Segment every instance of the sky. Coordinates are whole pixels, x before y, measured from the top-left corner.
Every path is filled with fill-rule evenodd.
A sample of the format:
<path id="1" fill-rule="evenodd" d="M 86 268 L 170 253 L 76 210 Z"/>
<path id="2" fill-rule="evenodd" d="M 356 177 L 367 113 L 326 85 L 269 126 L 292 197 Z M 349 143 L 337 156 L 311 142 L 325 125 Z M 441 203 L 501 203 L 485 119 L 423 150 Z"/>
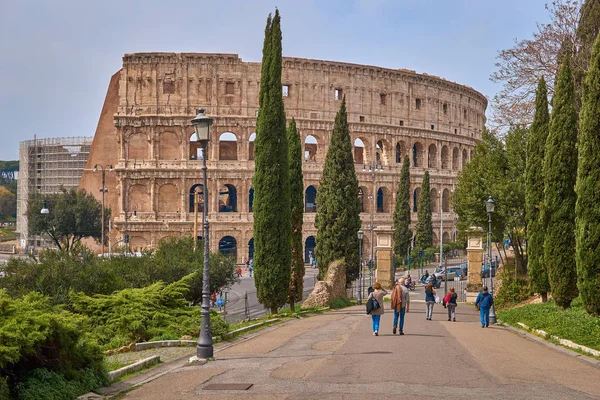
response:
<path id="1" fill-rule="evenodd" d="M 399 0 L 222 0 L 216 1 L 188 0 L 0 0 L 0 116 L 3 123 L 0 129 L 0 160 L 18 159 L 19 141 L 49 137 L 94 136 L 110 77 L 121 68 L 123 54 L 138 52 L 208 52 L 237 54 L 245 61 L 260 61 L 266 18 L 277 7 L 282 15 L 283 55 L 372 65 L 389 68 L 404 68 L 439 76 L 474 88 L 491 99 L 500 86 L 489 81 L 498 51 L 512 46 L 515 38 L 530 38 L 538 22 L 547 22 L 548 16 L 544 6 L 549 0 Z"/>

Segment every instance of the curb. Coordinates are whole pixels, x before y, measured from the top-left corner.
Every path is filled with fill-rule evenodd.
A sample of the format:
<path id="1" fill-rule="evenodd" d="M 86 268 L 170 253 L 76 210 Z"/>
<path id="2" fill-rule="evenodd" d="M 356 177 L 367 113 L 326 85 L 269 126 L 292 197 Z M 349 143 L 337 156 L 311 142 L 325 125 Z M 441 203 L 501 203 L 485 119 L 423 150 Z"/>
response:
<path id="1" fill-rule="evenodd" d="M 147 349 L 163 347 L 188 347 L 188 346 L 192 347 L 196 345 L 196 340 L 166 340 L 162 341 L 158 341 L 135 343 L 135 351 L 147 350 Z"/>
<path id="2" fill-rule="evenodd" d="M 593 367 L 600 370 L 600 361 L 592 357 L 579 353 L 557 344 L 550 342 L 544 338 L 533 334 L 527 331 L 522 328 L 518 328 L 500 320 L 498 320 L 497 326 L 500 326 L 530 340 L 546 346 L 564 354 L 572 356 L 572 357 L 587 363 Z M 522 324 L 521 325 L 528 328 L 526 325 Z M 594 351 L 593 349 L 589 349 Z"/>
<path id="3" fill-rule="evenodd" d="M 160 362 L 160 356 L 156 355 L 141 360 L 134 363 L 118 369 L 113 371 L 108 372 L 109 379 L 112 382 L 124 375 L 129 373 L 136 372 L 144 368 Z"/>

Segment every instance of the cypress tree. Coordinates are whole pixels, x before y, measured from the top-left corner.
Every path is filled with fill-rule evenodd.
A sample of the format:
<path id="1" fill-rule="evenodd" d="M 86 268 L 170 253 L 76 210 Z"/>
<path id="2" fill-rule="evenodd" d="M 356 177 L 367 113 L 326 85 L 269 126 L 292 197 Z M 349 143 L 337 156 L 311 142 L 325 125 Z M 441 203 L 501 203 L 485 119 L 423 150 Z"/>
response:
<path id="1" fill-rule="evenodd" d="M 394 230 L 393 237 L 395 254 L 403 256 L 407 254 L 410 244 L 412 236 L 412 232 L 410 229 L 411 216 L 410 205 L 410 172 L 409 170 L 410 164 L 408 155 L 405 155 L 403 162 L 400 179 L 397 190 L 396 197 L 396 202 L 393 219 L 394 221 Z"/>
<path id="2" fill-rule="evenodd" d="M 295 302 L 302 301 L 303 284 L 303 280 L 305 272 L 303 256 L 302 228 L 303 224 L 304 199 L 303 196 L 304 192 L 302 166 L 302 149 L 300 135 L 296 127 L 296 123 L 293 118 L 289 124 L 287 132 L 288 142 L 289 173 L 290 185 L 291 211 L 291 276 L 288 299 L 292 312 L 295 311 Z"/>
<path id="3" fill-rule="evenodd" d="M 543 222 L 546 229 L 544 245 L 544 262 L 548 269 L 548 274 L 553 297 L 558 305 L 564 308 L 570 307 L 571 301 L 578 295 L 575 256 L 575 210 L 576 202 L 575 185 L 577 170 L 577 116 L 575 108 L 574 87 L 569 58 L 566 54 L 561 66 L 553 100 L 553 108 L 549 134 L 547 138 L 543 168 L 544 180 L 544 218 Z"/>
<path id="4" fill-rule="evenodd" d="M 282 57 L 280 17 L 278 10 L 272 20 L 268 17 L 263 50 L 263 60 L 261 73 L 261 86 L 259 96 L 259 114 L 257 120 L 257 135 L 255 145 L 255 171 L 253 182 L 255 200 L 253 207 L 254 214 L 255 268 L 255 282 L 259 302 L 276 314 L 278 308 L 285 304 L 289 293 L 291 253 L 290 183 L 288 157 L 288 144 L 281 83 Z"/>
<path id="5" fill-rule="evenodd" d="M 424 249 L 433 246 L 433 242 L 432 238 L 433 234 L 432 217 L 430 190 L 430 178 L 429 173 L 427 170 L 423 177 L 420 196 L 418 203 L 418 207 L 417 214 L 418 216 L 416 230 L 416 242 L 417 246 Z"/>
<path id="6" fill-rule="evenodd" d="M 580 116 L 578 149 L 579 153 L 576 188 L 577 199 L 576 206 L 576 255 L 578 283 L 578 288 L 582 299 L 588 313 L 595 315 L 600 315 L 600 227 L 599 223 L 600 219 L 600 35 L 595 44 L 583 88 L 582 106 Z"/>
<path id="7" fill-rule="evenodd" d="M 543 260 L 544 248 L 544 237 L 545 233 L 544 226 L 540 218 L 540 208 L 544 198 L 544 183 L 542 171 L 545 151 L 545 146 L 550 124 L 548 105 L 547 90 L 545 80 L 541 77 L 536 94 L 536 108 L 533 122 L 530 128 L 527 144 L 526 183 L 526 198 L 525 196 L 527 231 L 527 264 L 529 279 L 535 292 L 541 294 L 543 302 L 547 302 L 547 293 L 550 289 L 547 271 Z"/>
<path id="8" fill-rule="evenodd" d="M 356 176 L 346 111 L 345 97 L 336 116 L 321 181 L 317 194 L 317 203 L 318 207 L 315 222 L 317 230 L 315 254 L 318 260 L 319 274 L 320 280 L 325 276 L 330 262 L 339 259 L 343 259 L 346 266 L 346 278 L 348 283 L 358 277 L 359 267 L 359 249 L 357 233 L 361 225 L 360 215 L 361 206 L 358 197 L 358 182 Z"/>
<path id="9" fill-rule="evenodd" d="M 577 27 L 575 41 L 578 45 L 578 50 L 574 57 L 574 63 L 573 72 L 575 84 L 575 90 L 578 109 L 581 107 L 583 81 L 585 76 L 585 72 L 588 70 L 596 38 L 600 32 L 600 0 L 585 0 L 580 11 L 580 18 Z"/>

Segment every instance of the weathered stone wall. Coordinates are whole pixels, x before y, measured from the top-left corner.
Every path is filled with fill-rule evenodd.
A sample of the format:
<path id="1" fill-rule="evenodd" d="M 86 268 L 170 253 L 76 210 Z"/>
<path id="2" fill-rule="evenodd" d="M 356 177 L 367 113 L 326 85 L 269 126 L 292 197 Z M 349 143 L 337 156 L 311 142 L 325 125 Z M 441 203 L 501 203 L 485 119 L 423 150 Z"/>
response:
<path id="1" fill-rule="evenodd" d="M 204 107 L 207 115 L 215 119 L 212 128 L 207 160 L 209 177 L 207 206 L 211 223 L 211 248 L 217 250 L 221 238 L 229 236 L 236 241 L 238 262 L 249 256 L 253 216 L 250 210 L 251 182 L 254 166 L 252 150 L 260 83 L 260 63 L 244 62 L 235 54 L 138 53 L 125 55 L 117 86 L 111 83 L 104 109 L 114 110 L 114 90 L 118 90 L 118 106 L 109 127 L 103 110 L 88 165 L 110 160 L 116 167 L 116 190 L 109 190 L 116 236 L 128 231 L 136 246 L 154 246 L 165 236 L 191 234 L 193 222 L 193 204 L 189 194 L 193 186 L 202 183 L 200 150 L 189 139 L 193 131 L 190 123 L 197 107 Z M 354 149 L 357 174 L 362 192 L 365 225 L 370 223 L 370 212 L 374 212 L 374 226 L 390 225 L 402 160 L 405 154 L 410 156 L 412 189 L 411 204 L 416 219 L 414 203 L 418 202 L 420 182 L 426 168 L 431 174 L 435 242 L 439 233 L 439 206 L 445 209 L 444 240 L 451 240 L 454 229 L 449 197 L 458 173 L 469 159 L 485 123 L 486 99 L 473 89 L 432 76 L 399 69 L 395 70 L 361 65 L 285 57 L 283 63 L 282 83 L 287 117 L 296 119 L 305 146 L 304 183 L 307 191 L 317 190 L 333 124 L 342 96 L 346 96 L 349 122 L 353 143 L 359 138 L 363 143 Z M 304 223 L 304 240 L 314 235 L 314 207 L 308 207 Z M 377 174 L 374 188 L 369 171 L 363 172 L 363 165 L 379 159 L 385 170 Z M 97 193 L 98 186 L 85 176 L 81 185 Z M 234 135 L 235 141 L 220 141 L 221 135 L 228 132 Z M 371 254 L 368 236 L 364 243 L 365 256 Z M 379 189 L 383 204 L 377 205 Z"/>

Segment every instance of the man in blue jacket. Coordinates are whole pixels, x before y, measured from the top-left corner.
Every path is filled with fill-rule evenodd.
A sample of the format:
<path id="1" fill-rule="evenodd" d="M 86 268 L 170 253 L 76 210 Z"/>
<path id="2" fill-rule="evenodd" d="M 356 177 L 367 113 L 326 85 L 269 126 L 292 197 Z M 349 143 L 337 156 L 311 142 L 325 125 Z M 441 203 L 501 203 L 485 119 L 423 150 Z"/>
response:
<path id="1" fill-rule="evenodd" d="M 483 328 L 485 327 L 489 327 L 489 313 L 490 309 L 493 304 L 493 296 L 488 291 L 488 287 L 484 285 L 483 291 L 479 293 L 476 299 L 475 304 L 478 308 L 480 312 L 480 320 Z"/>

